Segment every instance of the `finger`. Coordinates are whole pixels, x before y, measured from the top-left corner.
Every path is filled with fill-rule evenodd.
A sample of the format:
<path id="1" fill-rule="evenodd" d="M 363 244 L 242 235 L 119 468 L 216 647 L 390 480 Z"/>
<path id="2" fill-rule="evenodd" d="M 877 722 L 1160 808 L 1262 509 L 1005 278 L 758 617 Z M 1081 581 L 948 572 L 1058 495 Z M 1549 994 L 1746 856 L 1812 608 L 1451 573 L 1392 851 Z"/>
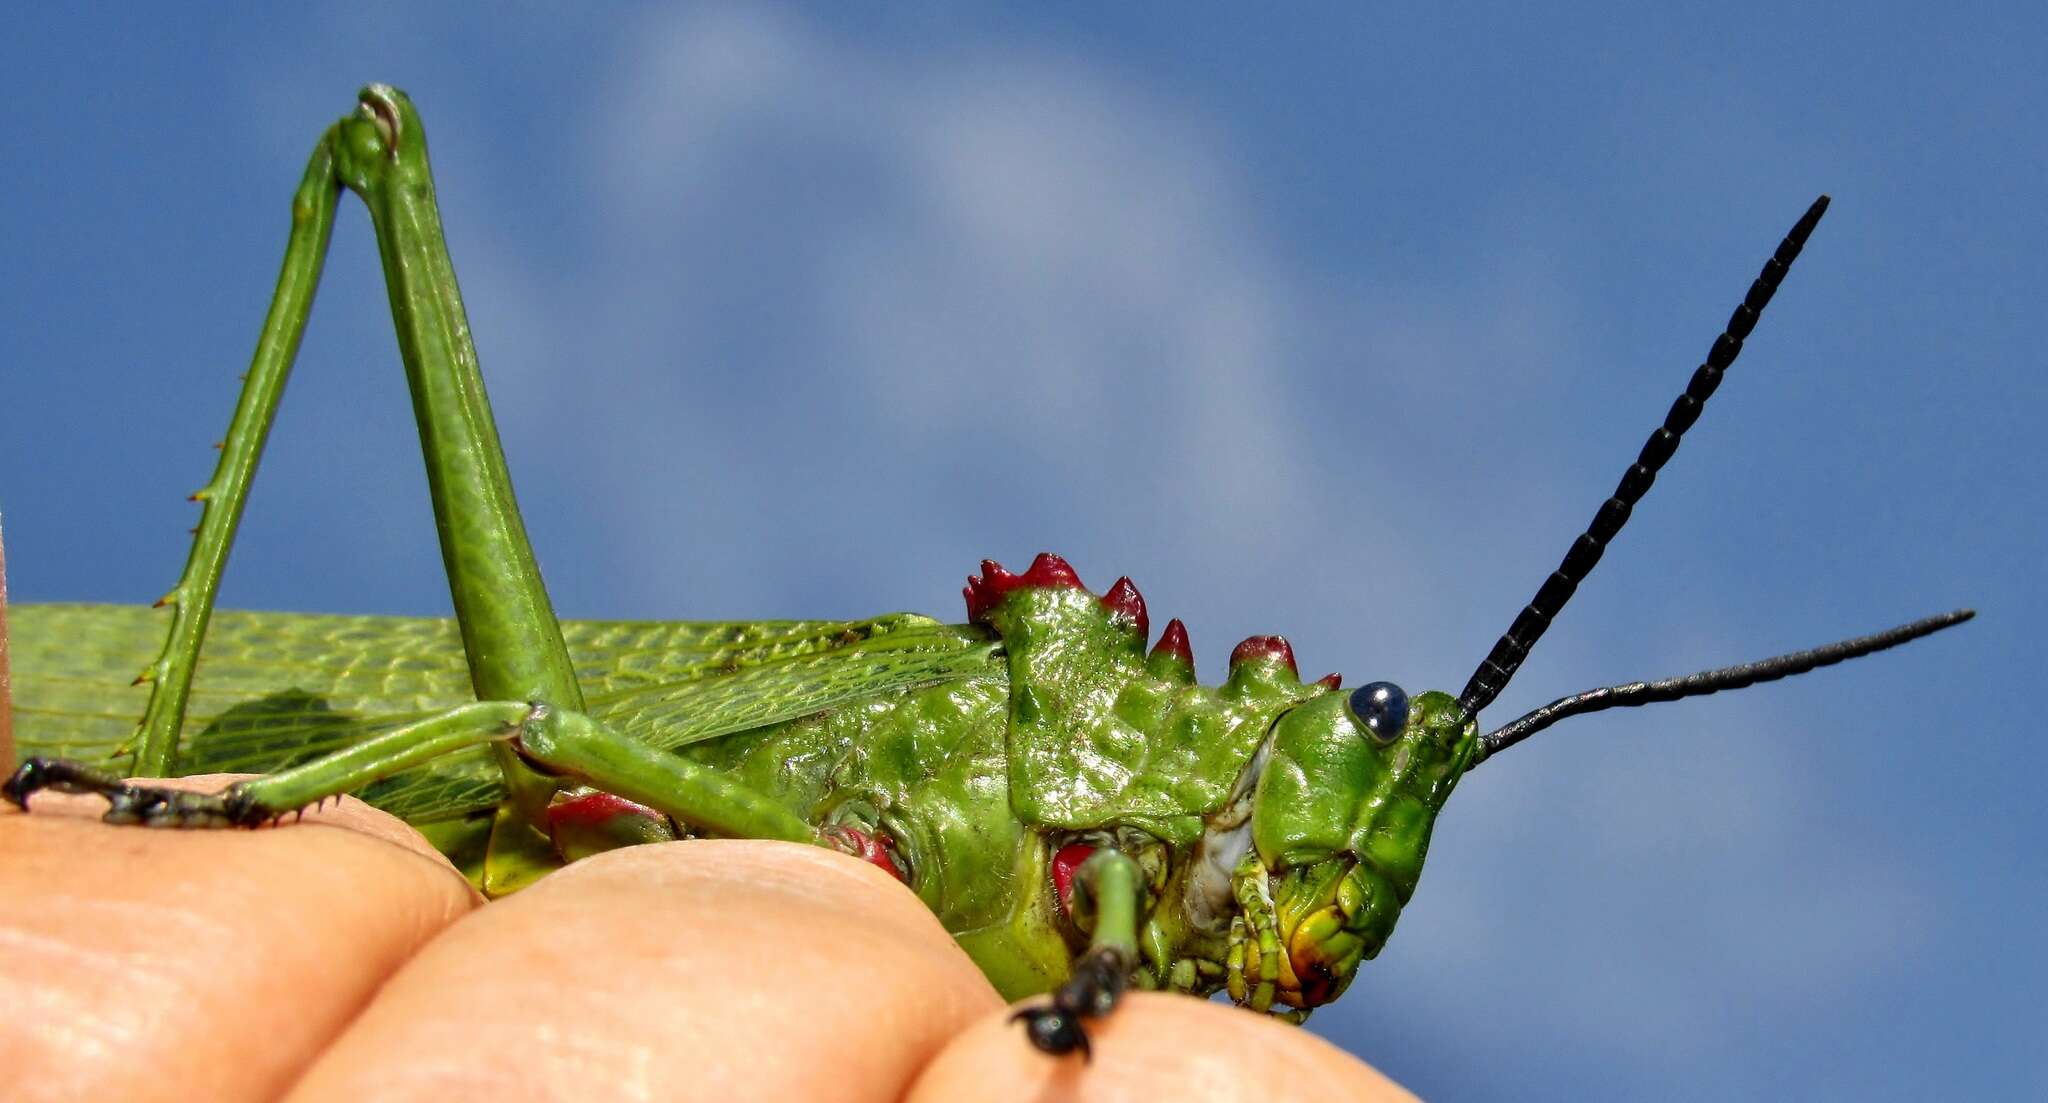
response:
<path id="1" fill-rule="evenodd" d="M 6 581 L 4 539 L 0 539 L 0 772 L 11 772 L 14 766 L 14 747 L 8 653 L 8 636 L 6 622 Z"/>
<path id="2" fill-rule="evenodd" d="M 233 1100 L 274 1098 L 349 1021 L 385 977 L 443 926 L 472 907 L 475 894 L 445 861 L 405 826 L 357 801 L 306 816 L 305 825 L 281 830 L 182 832 L 102 825 L 103 800 L 46 793 L 35 796 L 33 813 L 0 812 L 0 1063 L 8 1099 L 169 1098 Z M 233 778 L 214 776 L 152 783 L 215 790 Z"/>
<path id="3" fill-rule="evenodd" d="M 1277 1103 L 1287 1100 L 1413 1100 L 1413 1096 L 1381 1074 L 1306 1031 L 1232 1007 L 1179 995 L 1139 992 L 1128 994 L 1109 1017 L 1088 1021 L 1092 1055 L 1085 1063 L 1079 1055 L 1055 1058 L 1033 1049 L 1006 1013 L 985 1017 L 954 1039 L 927 1068 L 906 1097 L 906 1103 L 929 1103 L 970 1098 L 995 1103 L 1010 1100 L 1038 1103 L 1185 1100 Z"/>
<path id="4" fill-rule="evenodd" d="M 920 900 L 873 866 L 821 848 L 762 841 L 723 840 L 635 846 L 587 858 L 455 926 L 412 961 L 298 1086 L 293 1101 L 642 1098 L 895 1100 L 930 1055 L 967 1022 L 1001 1008 L 1000 999 Z"/>

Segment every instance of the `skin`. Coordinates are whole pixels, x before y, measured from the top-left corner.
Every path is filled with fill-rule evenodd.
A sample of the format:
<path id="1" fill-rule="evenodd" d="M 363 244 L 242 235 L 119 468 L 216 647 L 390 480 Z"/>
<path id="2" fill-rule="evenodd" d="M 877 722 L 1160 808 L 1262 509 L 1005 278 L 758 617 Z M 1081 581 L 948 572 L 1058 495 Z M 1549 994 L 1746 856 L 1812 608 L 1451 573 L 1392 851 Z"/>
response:
<path id="1" fill-rule="evenodd" d="M 819 848 L 746 840 L 636 846 L 588 859 L 488 908 L 445 861 L 403 823 L 351 800 L 310 815 L 293 831 L 141 832 L 100 825 L 96 798 L 39 794 L 34 815 L 0 812 L 0 1057 L 11 1099 L 151 1098 L 173 1083 L 185 1098 L 306 1100 L 585 1097 L 599 1083 L 609 1098 L 1160 1099 L 1410 1098 L 1378 1073 L 1308 1033 L 1217 1004 L 1140 992 L 1095 1029 L 1095 1062 L 1049 1059 L 1026 1046 L 998 997 L 916 897 L 869 865 Z M 175 930 L 175 956 L 151 947 Z M 211 789 L 227 777 L 174 781 Z"/>
<path id="2" fill-rule="evenodd" d="M 0 540 L 0 768 L 12 768 L 16 760 L 12 727 L 12 718 L 6 620 L 6 580 L 4 540 Z"/>

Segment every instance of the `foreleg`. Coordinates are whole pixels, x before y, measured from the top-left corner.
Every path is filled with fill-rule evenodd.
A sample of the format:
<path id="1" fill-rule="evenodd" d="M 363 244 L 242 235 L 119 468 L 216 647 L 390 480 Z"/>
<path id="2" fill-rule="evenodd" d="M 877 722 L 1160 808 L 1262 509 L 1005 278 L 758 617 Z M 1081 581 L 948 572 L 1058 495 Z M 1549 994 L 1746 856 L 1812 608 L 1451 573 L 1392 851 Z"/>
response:
<path id="1" fill-rule="evenodd" d="M 1084 916 L 1092 912 L 1094 921 L 1088 948 L 1076 962 L 1072 975 L 1052 996 L 1050 1005 L 1021 1009 L 1011 1019 L 1024 1022 L 1031 1042 L 1042 1051 L 1060 1056 L 1078 1050 L 1087 1059 L 1090 1045 L 1081 1019 L 1108 1015 L 1124 991 L 1139 961 L 1139 921 L 1146 890 L 1145 878 L 1137 861 L 1118 851 L 1106 848 L 1096 850 L 1075 872 L 1075 914 Z"/>

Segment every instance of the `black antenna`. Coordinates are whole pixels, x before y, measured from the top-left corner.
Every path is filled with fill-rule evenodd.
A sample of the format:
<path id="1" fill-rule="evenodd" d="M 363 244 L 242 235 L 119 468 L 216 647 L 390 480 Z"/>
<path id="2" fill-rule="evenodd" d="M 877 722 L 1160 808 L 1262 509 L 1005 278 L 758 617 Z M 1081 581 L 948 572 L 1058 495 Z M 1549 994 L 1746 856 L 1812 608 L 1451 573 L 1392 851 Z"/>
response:
<path id="1" fill-rule="evenodd" d="M 1553 701 L 1480 738 L 1480 750 L 1472 765 L 1568 717 L 1617 708 L 1677 700 L 1781 679 L 1897 646 L 1971 619 L 1975 611 L 1963 609 L 1918 620 L 1883 632 L 1758 661 L 1651 682 L 1639 682 L 1591 690 Z"/>
<path id="2" fill-rule="evenodd" d="M 1531 649 L 1602 556 L 1607 545 L 1628 520 L 1633 506 L 1653 485 L 1656 474 L 1677 450 L 1682 435 L 1694 424 L 1704 404 L 1720 384 L 1723 373 L 1737 358 L 1747 337 L 1829 204 L 1829 196 L 1821 195 L 1782 240 L 1694 374 L 1615 489 L 1548 579 L 1471 676 L 1457 703 L 1467 720 L 1491 703 L 1506 686 Z"/>

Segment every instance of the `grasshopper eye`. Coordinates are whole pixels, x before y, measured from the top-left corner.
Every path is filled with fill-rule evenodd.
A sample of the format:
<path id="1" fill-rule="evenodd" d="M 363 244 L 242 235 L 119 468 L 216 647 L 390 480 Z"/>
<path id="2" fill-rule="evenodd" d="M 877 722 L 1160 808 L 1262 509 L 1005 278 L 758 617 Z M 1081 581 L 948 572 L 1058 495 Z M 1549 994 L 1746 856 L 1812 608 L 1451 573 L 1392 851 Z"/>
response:
<path id="1" fill-rule="evenodd" d="M 1400 735 L 1406 727 L 1409 715 L 1409 699 L 1401 688 L 1389 682 L 1379 681 L 1360 686 L 1350 695 L 1349 708 L 1354 718 L 1380 744 L 1390 743 Z"/>

